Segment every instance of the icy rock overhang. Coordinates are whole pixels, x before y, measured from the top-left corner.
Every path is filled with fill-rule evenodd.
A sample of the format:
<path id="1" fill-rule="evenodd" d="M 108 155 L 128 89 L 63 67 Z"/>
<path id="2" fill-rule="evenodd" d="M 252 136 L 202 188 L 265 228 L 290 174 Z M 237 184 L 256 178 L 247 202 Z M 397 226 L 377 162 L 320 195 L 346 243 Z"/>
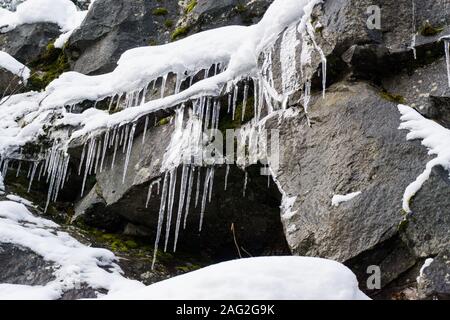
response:
<path id="1" fill-rule="evenodd" d="M 49 183 L 48 203 L 57 199 L 58 193 L 66 181 L 70 158 L 67 148 L 83 145 L 78 174 L 83 174 L 82 194 L 88 176 L 102 170 L 106 153 L 116 154 L 120 150 L 126 154 L 123 175 L 125 180 L 130 155 L 138 123 L 144 123 L 144 142 L 150 114 L 163 110 L 176 109 L 174 134 L 165 154 L 161 168 L 163 179 L 159 225 L 155 247 L 159 243 L 164 218 L 171 222 L 177 183 L 177 167 L 181 165 L 182 154 L 187 150 L 198 149 L 198 145 L 191 146 L 190 142 L 209 138 L 203 136 L 202 130 L 209 129 L 217 130 L 221 106 L 219 99 L 227 95 L 227 109 L 234 119 L 239 96 L 243 96 L 243 107 L 254 108 L 255 116 L 243 131 L 248 133 L 256 132 L 263 127 L 266 119 L 275 113 L 282 117 L 286 110 L 288 99 L 293 93 L 303 89 L 303 104 L 306 112 L 310 97 L 312 71 L 306 72 L 306 68 L 312 64 L 312 56 L 315 51 L 322 61 L 323 85 L 325 89 L 326 60 L 323 52 L 314 39 L 311 15 L 314 6 L 322 2 L 317 0 L 277 0 L 270 6 L 262 20 L 258 24 L 248 27 L 229 26 L 200 33 L 167 45 L 132 49 L 123 54 L 116 69 L 112 73 L 96 76 L 88 76 L 73 72 L 64 73 L 41 93 L 30 93 L 1 102 L 3 110 L 11 112 L 0 114 L 3 121 L 0 149 L 3 161 L 3 171 L 7 170 L 11 154 L 20 159 L 21 148 L 30 143 L 35 143 L 43 136 L 53 144 L 40 157 L 33 159 L 36 165 L 31 175 L 32 182 L 34 175 L 47 175 Z M 185 201 L 187 209 L 192 190 L 192 182 L 196 165 L 183 165 L 179 206 L 177 214 L 176 235 L 179 230 Z M 272 69 L 272 53 L 275 43 L 281 38 L 280 59 L 282 84 L 276 88 Z M 199 228 L 201 230 L 206 200 L 210 199 L 215 168 L 209 165 L 205 178 Z M 108 101 L 107 111 L 92 107 L 81 113 L 71 112 L 76 105 L 86 100 L 95 101 Z M 254 104 L 246 106 L 251 83 L 254 97 Z M 148 99 L 149 95 L 157 87 L 161 96 Z M 167 223 L 165 245 L 166 249 L 171 223 Z M 297 63 L 304 78 L 296 75 Z M 55 128 L 63 128 L 59 134 L 53 132 Z M 243 90 L 240 84 L 243 80 L 245 84 Z M 198 75 L 204 71 L 204 78 Z"/>

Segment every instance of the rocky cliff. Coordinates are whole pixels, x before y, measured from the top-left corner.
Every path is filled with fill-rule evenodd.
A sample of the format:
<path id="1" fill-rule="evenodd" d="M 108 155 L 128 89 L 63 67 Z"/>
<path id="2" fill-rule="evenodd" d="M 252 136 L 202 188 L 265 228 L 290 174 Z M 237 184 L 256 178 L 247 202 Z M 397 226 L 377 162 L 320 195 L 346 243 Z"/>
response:
<path id="1" fill-rule="evenodd" d="M 70 139 L 66 169 L 72 172 L 57 201 L 51 204 L 47 213 L 65 223 L 71 232 L 117 251 L 138 265 L 125 264 L 124 269 L 132 277 L 151 282 L 171 274 L 190 270 L 192 266 L 246 256 L 287 254 L 328 258 L 346 264 L 358 277 L 360 288 L 373 298 L 402 299 L 449 298 L 450 194 L 449 166 L 440 164 L 433 167 L 430 175 L 405 206 L 405 191 L 424 171 L 434 155 L 421 140 L 407 139 L 408 130 L 398 130 L 402 122 L 398 105 L 407 105 L 445 130 L 450 128 L 450 91 L 443 37 L 450 34 L 450 1 L 326 0 L 313 6 L 305 28 L 283 29 L 269 51 L 259 52 L 258 65 L 276 92 L 288 93 L 279 101 L 272 97 L 261 103 L 260 87 L 254 78 L 242 78 L 234 83 L 234 92 L 223 92 L 213 97 L 224 106 L 233 98 L 235 117 L 222 108 L 217 110 L 217 127 L 222 133 L 229 129 L 246 128 L 257 115 L 257 103 L 264 104 L 262 129 L 279 131 L 280 161 L 276 168 L 269 162 L 270 175 L 260 175 L 262 159 L 250 165 L 183 166 L 179 163 L 169 171 L 164 169 L 167 151 L 178 131 L 176 108 L 160 108 L 134 121 L 130 126 L 98 133 L 99 141 L 87 134 L 71 140 L 72 133 L 81 127 L 74 122 L 56 125 L 66 111 L 47 115 L 49 124 L 37 141 L 30 141 L 9 163 L 14 170 L 5 169 L 7 190 L 31 198 L 44 211 L 48 186 L 43 182 L 36 182 L 31 195 L 24 194 L 29 185 L 24 172 L 16 175 L 20 160 L 38 161 L 35 156 L 52 147 L 48 141 L 54 138 Z M 60 32 L 57 25 L 50 23 L 25 24 L 0 34 L 0 48 L 33 70 L 30 80 L 14 93 L 38 90 L 50 95 L 54 93 L 43 89 L 63 72 L 74 71 L 90 76 L 110 73 L 115 69 L 121 55 L 132 48 L 170 43 L 200 32 L 230 25 L 254 25 L 260 21 L 272 1 L 266 0 L 189 1 L 95 0 L 80 27 L 73 32 L 62 49 L 51 45 Z M 95 108 L 113 116 L 133 100 L 156 101 L 160 96 L 172 96 L 186 89 L 174 72 L 159 77 L 122 99 L 123 93 L 93 101 L 82 99 L 66 105 L 67 111 L 80 114 Z M 161 257 L 161 263 L 152 274 L 150 270 L 154 238 L 161 236 L 161 203 L 165 203 L 169 193 L 168 206 L 185 210 L 185 229 L 175 208 L 163 228 L 171 235 L 170 220 L 180 230 L 176 252 Z M 0 244 L 0 255 L 14 254 L 15 259 L 27 259 L 31 269 L 40 268 L 46 263 L 32 253 Z M 186 74 L 192 85 L 215 75 L 220 68 L 217 63 L 200 72 Z M 378 266 L 381 271 L 381 287 L 374 290 L 366 286 L 368 266 Z M 183 207 L 187 187 L 197 192 L 199 204 Z M 0 263 L 3 276 L 14 282 L 20 272 Z M 96 162 L 93 175 L 84 178 L 81 169 L 89 161 Z M 381 24 L 371 28 L 372 7 L 380 9 Z M 183 114 L 194 109 L 199 96 L 183 102 Z M 5 89 L 10 81 L 5 70 L 0 69 L 0 89 Z M 332 202 L 334 196 L 356 193 L 356 197 L 340 203 Z M 44 272 L 29 276 L 28 281 L 36 283 L 49 276 Z M 175 247 L 174 238 L 166 236 L 159 246 Z M 103 150 L 102 143 L 111 146 L 120 138 L 121 131 L 123 146 Z M 420 270 L 428 258 L 434 259 L 427 268 Z M 203 226 L 199 232 L 199 214 L 204 215 Z M 18 122 L 27 123 L 24 115 Z M 215 179 L 208 178 L 212 171 Z M 450 141 L 443 141 L 450 148 Z"/>

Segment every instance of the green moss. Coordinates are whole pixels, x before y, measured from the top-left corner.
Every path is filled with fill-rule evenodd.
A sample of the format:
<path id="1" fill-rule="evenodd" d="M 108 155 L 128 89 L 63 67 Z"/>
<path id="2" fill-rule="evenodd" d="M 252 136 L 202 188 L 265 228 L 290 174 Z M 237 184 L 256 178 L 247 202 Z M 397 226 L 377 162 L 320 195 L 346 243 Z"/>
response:
<path id="1" fill-rule="evenodd" d="M 402 220 L 399 224 L 397 230 L 398 228 L 398 232 L 403 232 L 407 229 L 409 222 L 406 218 Z"/>
<path id="2" fill-rule="evenodd" d="M 156 40 L 152 38 L 152 39 L 149 40 L 148 45 L 151 46 L 156 46 L 157 45 L 157 41 Z"/>
<path id="3" fill-rule="evenodd" d="M 197 0 L 190 0 L 190 2 L 188 3 L 186 8 L 185 11 L 187 14 L 193 11 L 197 4 Z"/>
<path id="4" fill-rule="evenodd" d="M 166 28 L 172 28 L 174 24 L 174 21 L 169 19 L 168 19 L 164 21 L 164 24 Z"/>
<path id="5" fill-rule="evenodd" d="M 442 32 L 445 29 L 442 27 L 436 27 L 432 26 L 430 22 L 427 20 L 422 26 L 420 29 L 419 33 L 423 36 L 434 36 Z"/>
<path id="6" fill-rule="evenodd" d="M 384 90 L 380 92 L 380 96 L 384 99 L 391 102 L 399 104 L 403 104 L 407 102 L 406 101 L 404 97 L 400 95 L 396 95 L 386 91 L 387 90 Z"/>
<path id="7" fill-rule="evenodd" d="M 201 268 L 201 266 L 188 263 L 190 264 L 188 264 L 181 266 L 176 266 L 175 268 L 176 270 L 184 273 L 191 272 L 197 270 Z"/>
<path id="8" fill-rule="evenodd" d="M 188 33 L 190 28 L 188 27 L 190 26 L 183 26 L 175 29 L 171 36 L 172 41 L 181 38 L 185 37 Z"/>
<path id="9" fill-rule="evenodd" d="M 63 49 L 55 48 L 53 43 L 49 43 L 47 47 L 45 52 L 41 55 L 34 61 L 29 64 L 32 70 L 32 74 L 29 79 L 28 84 L 29 89 L 38 91 L 43 89 L 51 82 L 55 79 L 59 77 L 62 73 L 70 70 L 70 66 L 66 55 Z"/>
<path id="10" fill-rule="evenodd" d="M 155 8 L 152 12 L 153 15 L 158 16 L 163 16 L 168 14 L 168 10 L 166 8 L 162 7 L 157 7 L 159 8 Z"/>
<path id="11" fill-rule="evenodd" d="M 234 121 L 231 115 L 226 115 L 228 116 L 222 118 L 219 123 L 219 130 L 224 132 L 228 129 L 235 129 L 240 128 L 242 124 L 247 122 L 254 118 L 254 97 L 252 96 L 247 99 L 246 109 L 245 110 L 244 121 L 242 121 L 243 103 L 242 102 L 236 106 Z"/>
<path id="12" fill-rule="evenodd" d="M 159 120 L 156 124 L 157 128 L 159 126 L 163 126 L 169 124 L 171 120 L 172 117 L 170 116 L 163 118 Z"/>
<path id="13" fill-rule="evenodd" d="M 247 11 L 247 8 L 242 4 L 238 4 L 235 8 L 235 10 L 239 13 L 243 13 Z"/>

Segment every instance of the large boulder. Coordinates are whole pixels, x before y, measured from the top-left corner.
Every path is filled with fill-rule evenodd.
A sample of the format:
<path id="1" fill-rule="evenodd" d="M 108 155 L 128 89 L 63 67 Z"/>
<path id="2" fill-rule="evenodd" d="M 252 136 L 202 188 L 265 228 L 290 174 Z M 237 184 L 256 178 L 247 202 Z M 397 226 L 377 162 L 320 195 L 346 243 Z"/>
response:
<path id="1" fill-rule="evenodd" d="M 36 23 L 32 24 L 26 24 L 20 25 L 8 32 L 4 33 L 0 33 L 0 50 L 5 51 L 23 64 L 28 65 L 34 61 L 46 51 L 49 43 L 57 38 L 60 34 L 60 29 L 58 25 L 50 23 Z"/>
<path id="2" fill-rule="evenodd" d="M 73 70 L 86 74 L 98 74 L 112 71 L 121 55 L 125 51 L 132 48 L 166 42 L 171 37 L 165 22 L 173 19 L 178 12 L 178 5 L 172 1 L 161 2 L 141 0 L 118 1 L 114 0 L 97 0 L 92 6 L 83 24 L 71 35 L 67 47 L 67 52 L 70 58 Z"/>

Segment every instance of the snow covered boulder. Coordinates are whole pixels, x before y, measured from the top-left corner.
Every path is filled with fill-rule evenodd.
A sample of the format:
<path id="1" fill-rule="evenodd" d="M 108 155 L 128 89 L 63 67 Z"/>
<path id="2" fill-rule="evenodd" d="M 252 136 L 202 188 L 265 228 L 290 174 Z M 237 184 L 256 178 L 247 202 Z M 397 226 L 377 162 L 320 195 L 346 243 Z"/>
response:
<path id="1" fill-rule="evenodd" d="M 0 32 L 0 49 L 6 52 L 22 63 L 28 65 L 35 60 L 42 54 L 45 52 L 49 43 L 54 40 L 59 36 L 60 32 L 59 26 L 53 23 L 48 23 L 38 22 L 40 23 L 24 24 L 20 25 L 10 31 L 4 33 Z"/>
<path id="2" fill-rule="evenodd" d="M 27 67 L 22 64 L 5 52 L 0 51 L 0 97 L 15 93 L 20 92 L 23 87 L 26 83 L 30 75 L 30 71 L 28 67 Z"/>
<path id="3" fill-rule="evenodd" d="M 325 259 L 302 257 L 261 257 L 236 260 L 221 263 L 161 282 L 152 285 L 142 289 L 131 292 L 125 291 L 107 295 L 105 299 L 137 299 L 148 300 L 152 299 L 163 300 L 167 299 L 182 300 L 292 300 L 365 300 L 369 298 L 358 289 L 358 283 L 354 274 L 346 267 L 339 263 Z"/>
<path id="4" fill-rule="evenodd" d="M 427 259 L 420 271 L 419 277 L 417 278 L 419 299 L 450 299 L 450 251 L 443 251 L 443 252 L 433 259 Z"/>

